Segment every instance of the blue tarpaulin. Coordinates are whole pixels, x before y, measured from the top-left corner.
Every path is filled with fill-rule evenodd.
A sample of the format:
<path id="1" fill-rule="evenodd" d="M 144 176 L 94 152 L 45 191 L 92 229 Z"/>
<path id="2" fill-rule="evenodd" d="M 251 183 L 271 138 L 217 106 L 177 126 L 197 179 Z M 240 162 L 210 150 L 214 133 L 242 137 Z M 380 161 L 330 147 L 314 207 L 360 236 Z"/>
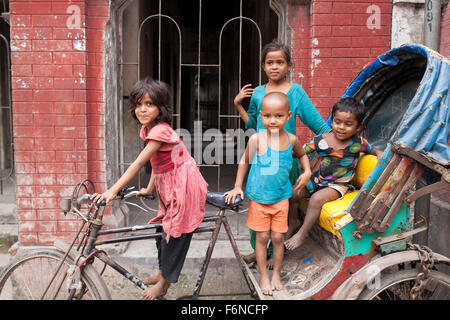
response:
<path id="1" fill-rule="evenodd" d="M 389 141 L 394 145 L 403 148 L 407 148 L 426 156 L 429 160 L 448 166 L 450 157 L 449 135 L 450 131 L 449 120 L 450 116 L 448 91 L 450 80 L 450 67 L 449 60 L 430 49 L 420 45 L 405 45 L 398 48 L 393 49 L 383 54 L 361 71 L 344 93 L 343 97 L 352 97 L 358 92 L 366 80 L 383 68 L 396 65 L 399 61 L 398 56 L 407 53 L 417 54 L 425 57 L 427 61 L 425 72 L 413 98 L 405 108 L 405 112 L 399 126 Z M 329 125 L 331 120 L 329 117 L 328 121 Z"/>

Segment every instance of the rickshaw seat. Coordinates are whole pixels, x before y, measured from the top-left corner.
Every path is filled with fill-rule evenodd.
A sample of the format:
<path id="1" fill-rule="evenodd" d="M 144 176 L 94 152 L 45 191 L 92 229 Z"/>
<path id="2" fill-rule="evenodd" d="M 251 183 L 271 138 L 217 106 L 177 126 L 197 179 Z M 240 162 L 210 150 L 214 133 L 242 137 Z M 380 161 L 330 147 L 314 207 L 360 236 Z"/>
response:
<path id="1" fill-rule="evenodd" d="M 360 159 L 357 165 L 352 183 L 355 186 L 356 190 L 346 193 L 342 199 L 331 201 L 324 204 L 319 217 L 319 225 L 324 229 L 334 234 L 340 239 L 340 235 L 338 231 L 335 227 L 335 223 L 349 213 L 344 212 L 351 203 L 358 192 L 377 163 L 378 161 L 376 156 L 370 155 L 363 155 Z M 307 201 L 301 201 L 300 208 L 306 213 Z"/>

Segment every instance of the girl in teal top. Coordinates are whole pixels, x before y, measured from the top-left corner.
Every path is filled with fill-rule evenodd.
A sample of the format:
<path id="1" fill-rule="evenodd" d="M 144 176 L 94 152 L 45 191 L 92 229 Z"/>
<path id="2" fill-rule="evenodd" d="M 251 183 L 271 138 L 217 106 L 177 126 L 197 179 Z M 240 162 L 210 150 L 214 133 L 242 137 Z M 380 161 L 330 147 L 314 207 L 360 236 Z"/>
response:
<path id="1" fill-rule="evenodd" d="M 301 121 L 316 134 L 324 133 L 330 131 L 330 127 L 328 126 L 314 106 L 304 90 L 298 83 L 293 83 L 286 94 L 290 102 L 290 110 L 293 115 L 287 123 L 284 129 L 289 133 L 296 134 L 296 119 L 295 115 L 299 116 Z M 266 85 L 262 85 L 255 88 L 252 94 L 248 110 L 248 121 L 246 124 L 246 128 L 254 128 L 258 132 L 262 129 L 264 129 L 261 119 L 259 115 L 261 108 L 261 102 L 266 93 Z"/>
<path id="2" fill-rule="evenodd" d="M 298 115 L 303 123 L 317 135 L 323 133 L 330 132 L 331 128 L 328 126 L 314 106 L 306 93 L 299 84 L 289 82 L 285 79 L 292 66 L 290 50 L 287 46 L 273 40 L 262 49 L 262 67 L 268 78 L 268 82 L 264 85 L 259 86 L 253 89 L 250 84 L 244 85 L 233 101 L 242 119 L 245 123 L 247 128 L 253 128 L 258 132 L 264 128 L 260 115 L 262 100 L 266 94 L 277 91 L 286 94 L 289 99 L 290 109 L 292 116 L 287 122 L 284 129 L 288 132 L 296 135 L 296 115 Z M 292 197 L 289 202 L 289 228 L 286 237 L 289 238 L 295 231 L 298 207 L 298 195 L 294 192 Z M 298 160 L 294 157 L 289 178 L 292 185 L 296 184 L 299 176 L 298 164 Z M 248 112 L 243 108 L 242 103 L 243 99 L 251 97 Z M 254 250 L 255 247 L 255 234 L 250 228 L 250 242 Z M 255 261 L 255 256 L 253 253 L 243 257 L 247 263 Z M 272 248 L 269 244 L 268 254 L 272 256 Z M 273 260 L 269 260 L 269 268 Z"/>

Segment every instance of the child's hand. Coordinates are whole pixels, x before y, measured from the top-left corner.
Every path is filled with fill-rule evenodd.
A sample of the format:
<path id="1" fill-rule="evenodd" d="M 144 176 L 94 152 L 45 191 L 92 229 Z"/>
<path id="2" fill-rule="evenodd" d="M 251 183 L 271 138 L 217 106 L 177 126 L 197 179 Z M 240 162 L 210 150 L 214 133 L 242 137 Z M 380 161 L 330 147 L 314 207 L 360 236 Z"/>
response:
<path id="1" fill-rule="evenodd" d="M 236 106 L 241 105 L 242 102 L 244 98 L 247 98 L 252 96 L 254 90 L 255 89 L 251 88 L 251 84 L 245 84 L 236 96 L 234 100 L 234 103 Z"/>
<path id="2" fill-rule="evenodd" d="M 242 189 L 243 188 L 236 187 L 235 188 L 229 191 L 224 193 L 225 198 L 225 202 L 228 204 L 232 204 L 234 203 L 237 196 L 238 195 L 240 195 L 243 200 L 244 198 L 244 193 Z"/>
<path id="3" fill-rule="evenodd" d="M 96 203 L 100 203 L 103 200 L 105 200 L 107 204 L 117 196 L 117 192 L 114 191 L 110 189 L 107 190 L 107 191 L 101 194 L 95 193 L 91 196 L 91 200 Z"/>
<path id="4" fill-rule="evenodd" d="M 300 193 L 305 186 L 306 186 L 309 181 L 311 177 L 311 172 L 304 172 L 304 173 L 300 175 L 296 182 L 296 184 L 294 188 L 294 191 L 298 193 L 296 194 L 300 194 Z"/>
<path id="5" fill-rule="evenodd" d="M 154 188 L 152 189 L 145 188 L 141 188 L 137 194 L 136 195 L 137 197 L 142 196 L 153 195 L 154 193 Z"/>

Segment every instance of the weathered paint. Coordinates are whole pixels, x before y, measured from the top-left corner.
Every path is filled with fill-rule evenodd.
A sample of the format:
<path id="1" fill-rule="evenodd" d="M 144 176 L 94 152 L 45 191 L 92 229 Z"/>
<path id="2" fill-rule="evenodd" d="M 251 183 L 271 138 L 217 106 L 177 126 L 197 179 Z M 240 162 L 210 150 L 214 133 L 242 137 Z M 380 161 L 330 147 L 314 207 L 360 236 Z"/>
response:
<path id="1" fill-rule="evenodd" d="M 324 300 L 329 298 L 339 286 L 353 274 L 365 265 L 369 261 L 373 254 L 367 254 L 363 255 L 362 254 L 358 255 L 345 257 L 341 269 L 338 273 L 325 287 L 312 297 L 313 300 Z"/>
<path id="2" fill-rule="evenodd" d="M 340 230 L 340 233 L 346 249 L 345 252 L 345 257 L 341 269 L 331 281 L 320 291 L 311 298 L 314 299 L 328 299 L 338 287 L 353 274 L 365 265 L 376 253 L 372 245 L 372 241 L 378 237 L 391 235 L 406 231 L 408 226 L 410 215 L 410 208 L 403 204 L 389 227 L 384 233 L 376 232 L 370 234 L 368 233 L 363 233 L 361 239 L 355 239 L 352 234 L 353 231 L 357 229 L 355 222 L 351 221 Z"/>
<path id="3" fill-rule="evenodd" d="M 382 236 L 386 236 L 396 234 L 405 231 L 408 227 L 410 215 L 410 208 L 404 204 L 403 204 L 397 213 L 388 229 L 383 233 L 378 232 L 368 233 L 363 233 L 361 239 L 355 239 L 352 234 L 353 231 L 357 229 L 357 227 L 354 221 L 352 221 L 345 226 L 340 230 L 342 238 L 344 242 L 346 250 L 345 256 L 348 257 L 362 254 L 366 254 L 370 251 L 372 240 Z"/>

